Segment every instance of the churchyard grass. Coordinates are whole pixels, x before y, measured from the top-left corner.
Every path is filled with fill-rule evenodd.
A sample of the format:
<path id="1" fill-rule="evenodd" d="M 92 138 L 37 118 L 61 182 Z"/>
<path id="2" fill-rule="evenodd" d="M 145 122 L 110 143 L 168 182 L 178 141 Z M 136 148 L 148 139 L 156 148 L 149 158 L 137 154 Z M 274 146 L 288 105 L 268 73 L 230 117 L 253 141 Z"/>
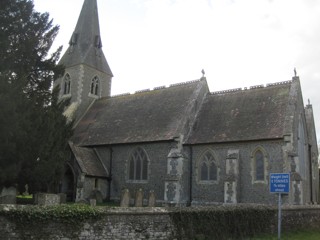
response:
<path id="1" fill-rule="evenodd" d="M 24 204 L 22 205 L 29 204 L 33 204 L 33 195 L 19 195 L 16 197 L 17 203 L 18 204 Z"/>
<path id="2" fill-rule="evenodd" d="M 316 231 L 303 231 L 286 233 L 282 233 L 281 235 L 281 239 L 286 240 L 319 240 L 320 238 L 320 229 Z M 258 237 L 253 238 L 251 239 L 258 240 L 277 240 L 278 238 L 277 234 L 272 234 L 274 235 L 265 235 Z"/>

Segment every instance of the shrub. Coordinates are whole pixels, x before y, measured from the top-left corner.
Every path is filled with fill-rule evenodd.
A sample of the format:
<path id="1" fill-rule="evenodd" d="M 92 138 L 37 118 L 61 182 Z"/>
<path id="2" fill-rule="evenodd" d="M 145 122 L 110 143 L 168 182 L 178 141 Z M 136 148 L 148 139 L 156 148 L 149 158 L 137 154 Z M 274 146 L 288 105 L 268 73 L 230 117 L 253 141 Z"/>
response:
<path id="1" fill-rule="evenodd" d="M 100 208 L 91 207 L 91 206 L 83 204 L 74 204 L 70 205 L 62 204 L 63 205 L 49 206 L 35 206 L 21 207 L 10 209 L 9 211 L 3 210 L 0 211 L 0 214 L 7 216 L 13 219 L 22 223 L 27 221 L 30 222 L 42 222 L 47 220 L 51 220 L 61 222 L 77 223 L 88 219 L 94 219 L 98 218 L 103 215 L 103 210 Z"/>

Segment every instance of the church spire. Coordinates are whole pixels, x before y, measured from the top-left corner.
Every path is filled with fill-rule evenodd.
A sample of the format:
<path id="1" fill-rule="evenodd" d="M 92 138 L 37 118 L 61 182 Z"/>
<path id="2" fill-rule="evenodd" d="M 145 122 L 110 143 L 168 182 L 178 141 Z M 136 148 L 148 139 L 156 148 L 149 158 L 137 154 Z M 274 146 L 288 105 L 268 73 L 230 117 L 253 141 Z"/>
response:
<path id="1" fill-rule="evenodd" d="M 113 76 L 110 68 L 102 51 L 102 45 L 100 33 L 99 20 L 98 15 L 97 0 L 84 0 L 83 6 L 76 26 L 74 31 L 69 42 L 69 47 L 66 52 L 61 59 L 60 63 L 68 67 L 74 66 L 80 64 L 84 64 L 94 68 L 107 74 Z"/>
<path id="2" fill-rule="evenodd" d="M 83 6 L 76 26 L 71 36 L 68 49 L 64 54 L 59 63 L 60 64 L 65 66 L 65 75 L 55 81 L 54 86 L 59 86 L 60 90 L 59 99 L 70 98 L 70 104 L 65 113 L 69 118 L 79 120 L 92 104 L 95 100 L 105 97 L 110 97 L 112 80 L 113 75 L 102 50 L 102 44 L 100 35 L 99 20 L 98 15 L 97 0 L 84 0 Z"/>

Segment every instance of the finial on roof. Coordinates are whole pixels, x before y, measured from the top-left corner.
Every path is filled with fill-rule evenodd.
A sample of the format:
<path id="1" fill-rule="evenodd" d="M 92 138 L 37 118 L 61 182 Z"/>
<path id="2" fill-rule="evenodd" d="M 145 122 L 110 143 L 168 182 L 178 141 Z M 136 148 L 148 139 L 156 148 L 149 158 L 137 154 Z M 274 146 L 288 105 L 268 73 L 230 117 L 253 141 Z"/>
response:
<path id="1" fill-rule="evenodd" d="M 297 72 L 295 67 L 294 70 L 294 77 L 297 77 Z"/>
<path id="2" fill-rule="evenodd" d="M 201 72 L 202 74 L 202 78 L 206 77 L 205 76 L 205 72 L 203 68 Z"/>
<path id="3" fill-rule="evenodd" d="M 310 105 L 310 99 L 308 99 L 308 105 Z"/>

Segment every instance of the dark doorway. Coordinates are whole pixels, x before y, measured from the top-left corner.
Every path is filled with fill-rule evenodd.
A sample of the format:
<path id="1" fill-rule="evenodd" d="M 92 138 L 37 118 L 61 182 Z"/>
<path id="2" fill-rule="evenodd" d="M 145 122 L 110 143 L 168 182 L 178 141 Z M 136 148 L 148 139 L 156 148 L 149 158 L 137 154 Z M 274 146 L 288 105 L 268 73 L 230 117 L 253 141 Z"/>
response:
<path id="1" fill-rule="evenodd" d="M 61 192 L 66 194 L 67 196 L 67 201 L 74 201 L 75 197 L 74 192 L 74 174 L 72 170 L 69 165 L 68 166 L 67 164 L 65 173 L 63 177 L 61 189 Z"/>

